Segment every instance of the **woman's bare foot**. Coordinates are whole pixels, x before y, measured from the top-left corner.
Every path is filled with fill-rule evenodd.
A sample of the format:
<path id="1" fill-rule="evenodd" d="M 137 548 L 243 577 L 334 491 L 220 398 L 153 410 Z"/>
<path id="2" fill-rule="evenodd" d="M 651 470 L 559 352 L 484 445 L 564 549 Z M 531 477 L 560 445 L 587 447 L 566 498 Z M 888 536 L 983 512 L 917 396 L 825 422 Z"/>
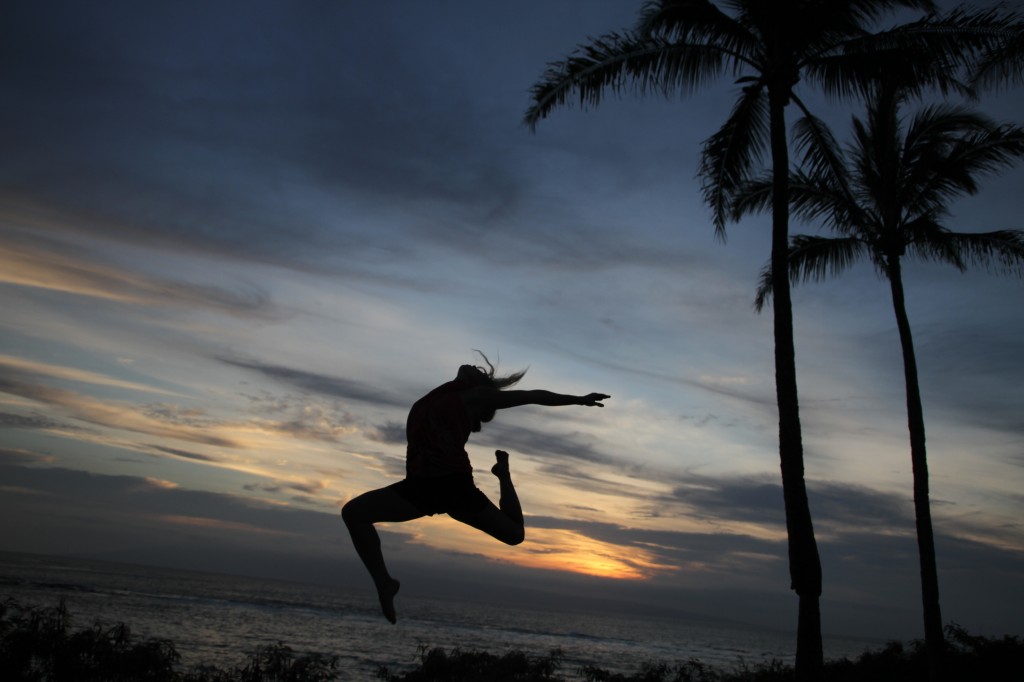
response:
<path id="1" fill-rule="evenodd" d="M 378 595 L 383 614 L 390 623 L 395 624 L 397 619 L 393 601 L 400 588 L 400 582 L 391 578 L 390 581 L 382 586 L 377 586 Z"/>
<path id="2" fill-rule="evenodd" d="M 492 474 L 499 478 L 510 476 L 509 461 L 509 453 L 501 450 L 496 450 L 495 454 L 496 458 L 496 462 L 491 469 Z"/>

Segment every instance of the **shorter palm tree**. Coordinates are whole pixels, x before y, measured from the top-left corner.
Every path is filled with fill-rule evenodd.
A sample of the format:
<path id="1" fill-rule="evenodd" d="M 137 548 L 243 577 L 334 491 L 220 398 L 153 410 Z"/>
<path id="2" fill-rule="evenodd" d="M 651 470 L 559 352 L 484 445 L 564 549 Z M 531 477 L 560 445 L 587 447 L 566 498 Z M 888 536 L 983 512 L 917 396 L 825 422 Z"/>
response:
<path id="1" fill-rule="evenodd" d="M 951 232 L 942 223 L 954 197 L 976 193 L 978 176 L 999 170 L 1024 155 L 1024 129 L 1011 124 L 999 124 L 978 113 L 951 104 L 925 107 L 908 119 L 899 113 L 907 97 L 895 86 L 878 84 L 870 97 L 866 120 L 853 119 L 853 139 L 843 150 L 820 120 L 804 117 L 795 128 L 798 152 L 802 155 L 801 169 L 791 174 L 790 199 L 794 213 L 809 222 L 819 222 L 839 236 L 794 235 L 789 248 L 790 279 L 795 283 L 838 275 L 865 256 L 889 283 L 903 354 L 925 628 L 931 679 L 939 679 L 944 645 L 930 505 L 924 421 L 911 328 L 906 309 L 901 264 L 904 257 L 947 262 L 963 272 L 970 264 L 1019 273 L 1024 262 L 1024 231 Z M 771 207 L 771 178 L 765 177 L 749 184 L 732 208 L 737 216 Z M 760 310 L 772 292 L 770 265 L 763 271 L 755 305 Z"/>

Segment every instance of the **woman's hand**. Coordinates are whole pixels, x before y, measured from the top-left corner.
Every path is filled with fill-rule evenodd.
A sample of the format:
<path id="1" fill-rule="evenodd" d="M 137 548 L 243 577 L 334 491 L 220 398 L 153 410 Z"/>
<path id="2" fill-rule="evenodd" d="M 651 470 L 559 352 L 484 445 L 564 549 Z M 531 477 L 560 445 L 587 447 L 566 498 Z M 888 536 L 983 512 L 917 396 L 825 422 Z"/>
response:
<path id="1" fill-rule="evenodd" d="M 605 406 L 600 401 L 610 398 L 610 396 L 602 393 L 591 393 L 585 396 L 581 396 L 578 404 L 582 406 L 594 406 L 601 407 Z"/>

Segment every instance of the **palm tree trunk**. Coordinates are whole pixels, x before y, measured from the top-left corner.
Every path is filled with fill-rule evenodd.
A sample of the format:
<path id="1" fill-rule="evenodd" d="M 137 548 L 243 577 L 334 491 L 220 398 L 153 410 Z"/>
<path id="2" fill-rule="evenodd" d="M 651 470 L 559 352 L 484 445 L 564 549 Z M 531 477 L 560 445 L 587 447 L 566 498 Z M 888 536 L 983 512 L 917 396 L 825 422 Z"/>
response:
<path id="1" fill-rule="evenodd" d="M 930 512 L 929 487 L 924 420 L 913 341 L 906 309 L 899 257 L 889 256 L 888 275 L 902 348 L 905 374 L 907 411 L 911 450 L 915 513 L 922 593 L 925 637 L 930 680 L 937 682 L 942 676 L 942 659 L 945 645 L 941 617 L 934 537 Z"/>
<path id="2" fill-rule="evenodd" d="M 770 89 L 770 128 L 773 171 L 772 251 L 771 258 L 777 404 L 779 412 L 779 447 L 788 539 L 791 588 L 797 593 L 799 601 L 795 669 L 797 681 L 819 680 L 823 667 L 823 657 L 819 603 L 822 586 L 821 566 L 806 491 L 796 375 L 792 306 L 790 291 L 788 259 L 788 177 L 789 167 L 784 110 L 787 102 Z"/>

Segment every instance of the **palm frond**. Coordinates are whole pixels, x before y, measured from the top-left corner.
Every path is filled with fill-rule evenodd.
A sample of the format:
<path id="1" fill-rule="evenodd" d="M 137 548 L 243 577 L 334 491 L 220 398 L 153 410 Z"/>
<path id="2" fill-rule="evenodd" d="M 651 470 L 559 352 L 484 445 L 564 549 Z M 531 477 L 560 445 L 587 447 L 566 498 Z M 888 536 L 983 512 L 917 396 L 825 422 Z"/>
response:
<path id="1" fill-rule="evenodd" d="M 830 238 L 811 235 L 793 235 L 790 240 L 788 255 L 790 281 L 794 285 L 803 282 L 839 276 L 869 252 L 867 244 L 859 237 L 848 237 Z M 759 278 L 760 282 L 754 301 L 755 308 L 759 313 L 771 297 L 773 291 L 771 267 L 769 263 L 762 271 Z"/>
<path id="2" fill-rule="evenodd" d="M 832 182 L 845 184 L 847 180 L 847 170 L 843 152 L 834 135 L 824 121 L 812 115 L 799 101 L 795 100 L 805 113 L 803 117 L 795 122 L 792 128 L 792 134 L 795 150 L 803 156 L 797 162 L 808 174 L 817 178 L 827 178 Z"/>
<path id="3" fill-rule="evenodd" d="M 762 44 L 737 20 L 721 11 L 716 5 L 708 0 L 656 0 L 645 3 L 635 30 L 639 34 L 664 37 L 676 43 L 696 43 L 717 45 L 738 59 L 747 59 L 762 49 Z"/>
<path id="4" fill-rule="evenodd" d="M 954 63 L 931 54 L 924 48 L 909 49 L 896 44 L 876 47 L 877 33 L 849 40 L 843 45 L 843 49 L 808 60 L 804 70 L 806 80 L 818 84 L 827 96 L 837 99 L 868 97 L 874 84 L 883 79 L 898 81 L 916 95 L 933 88 L 943 94 L 954 93 L 961 96 L 971 96 L 973 92 L 960 76 L 959 70 Z"/>
<path id="5" fill-rule="evenodd" d="M 756 312 L 760 313 L 771 298 L 773 293 L 772 270 L 770 262 L 764 266 L 759 274 L 758 281 L 759 283 L 756 292 L 753 304 Z"/>
<path id="6" fill-rule="evenodd" d="M 911 191 L 906 199 L 906 208 L 909 215 L 947 205 L 952 196 L 974 194 L 978 189 L 978 179 L 983 175 L 995 173 L 1024 157 L 1024 129 L 1012 124 L 999 124 L 980 114 L 951 107 L 936 106 L 926 108 L 913 118 L 906 135 L 904 164 L 907 169 L 907 185 Z"/>
<path id="7" fill-rule="evenodd" d="M 858 204 L 855 198 L 851 196 L 848 184 L 830 183 L 817 178 L 810 178 L 798 171 L 791 181 L 789 190 L 792 213 L 808 224 L 820 223 L 824 227 L 841 235 L 867 237 L 876 231 L 876 220 Z"/>
<path id="8" fill-rule="evenodd" d="M 555 108 L 576 101 L 584 108 L 598 105 L 608 92 L 618 93 L 628 88 L 641 95 L 654 91 L 665 94 L 678 93 L 687 94 L 711 82 L 723 71 L 728 55 L 721 49 L 709 45 L 672 43 L 662 37 L 611 33 L 578 48 L 564 60 L 551 63 L 538 83 L 531 88 L 532 103 L 523 119 L 531 130 Z"/>
<path id="9" fill-rule="evenodd" d="M 977 189 L 974 178 L 982 175 L 995 173 L 1003 168 L 1013 164 L 1024 155 L 1024 129 L 1011 124 L 996 125 L 982 132 L 960 139 L 952 146 L 947 155 L 947 161 L 954 171 L 966 179 L 961 180 L 962 186 L 972 193 Z"/>
<path id="10" fill-rule="evenodd" d="M 927 245 L 932 248 L 947 248 L 958 253 L 965 267 L 969 264 L 997 273 L 1024 276 L 1024 231 L 1014 230 L 1003 230 L 981 233 L 971 233 L 944 231 L 933 236 Z"/>
<path id="11" fill-rule="evenodd" d="M 978 62 L 970 78 L 972 85 L 981 88 L 998 88 L 1004 85 L 1018 85 L 1024 82 L 1024 21 L 1016 25 L 1017 36 L 1007 40 L 1005 44 L 990 49 Z"/>
<path id="12" fill-rule="evenodd" d="M 977 59 L 986 53 L 1001 48 L 1020 35 L 1020 16 L 1000 5 L 986 9 L 976 9 L 963 5 L 954 8 L 943 14 L 933 14 L 918 21 L 895 27 L 891 30 L 880 32 L 873 41 L 878 49 L 893 47 L 909 50 L 913 54 L 932 54 L 933 58 L 940 59 L 945 63 L 962 67 L 971 67 Z"/>
<path id="13" fill-rule="evenodd" d="M 792 283 L 812 281 L 819 281 L 826 278 L 839 276 L 857 262 L 867 251 L 867 245 L 860 237 L 845 237 L 829 238 L 811 235 L 794 235 L 790 241 L 789 258 L 791 278 Z"/>
<path id="14" fill-rule="evenodd" d="M 860 226 L 863 222 L 862 215 L 855 203 L 850 200 L 841 186 L 822 183 L 799 170 L 790 175 L 788 191 L 792 213 L 808 223 L 819 223 L 839 233 L 851 236 L 861 235 Z M 732 195 L 729 218 L 737 222 L 748 214 L 769 212 L 772 208 L 773 198 L 772 172 L 767 171 L 758 176 L 744 181 Z"/>
<path id="15" fill-rule="evenodd" d="M 699 168 L 704 199 L 712 210 L 716 232 L 722 239 L 732 199 L 743 183 L 749 179 L 751 170 L 763 157 L 768 137 L 767 95 L 763 87 L 749 86 L 744 89 L 725 124 L 704 143 Z"/>
<path id="16" fill-rule="evenodd" d="M 937 213 L 930 213 L 915 218 L 906 222 L 902 227 L 900 237 L 904 246 L 906 255 L 921 261 L 945 263 L 953 266 L 962 272 L 967 268 L 963 255 L 954 242 L 945 237 L 951 233 L 939 223 Z"/>
<path id="17" fill-rule="evenodd" d="M 772 173 L 768 171 L 758 176 L 747 179 L 742 184 L 732 195 L 729 213 L 730 219 L 736 222 L 748 214 L 768 212 L 771 208 L 773 200 L 773 190 Z"/>
<path id="18" fill-rule="evenodd" d="M 910 95 L 918 96 L 932 88 L 943 94 L 972 95 L 973 91 L 968 82 L 968 72 L 977 60 L 988 54 L 995 54 L 1020 34 L 1018 16 L 999 7 L 986 10 L 972 10 L 960 7 L 943 14 L 931 14 L 919 20 L 874 33 L 865 33 L 807 58 L 804 70 L 807 79 L 819 83 L 827 94 L 842 97 L 868 94 L 872 84 L 883 77 L 900 83 Z"/>
<path id="19" fill-rule="evenodd" d="M 938 104 L 921 107 L 910 119 L 905 136 L 907 150 L 930 150 L 947 148 L 951 142 L 968 134 L 992 129 L 996 125 L 988 117 L 976 111 L 962 106 L 949 104 Z M 913 157 L 907 156 L 907 162 L 914 161 Z"/>
<path id="20" fill-rule="evenodd" d="M 737 21 L 758 37 L 767 48 L 766 53 L 773 62 L 779 55 L 772 46 L 782 46 L 788 54 L 786 58 L 799 71 L 807 64 L 822 56 L 833 53 L 845 42 L 865 36 L 882 16 L 900 9 L 916 9 L 933 13 L 936 4 L 930 0 L 775 0 L 770 2 L 754 0 L 734 0 L 724 3 L 735 8 Z M 678 4 L 688 4 L 687 0 L 676 0 Z"/>
<path id="21" fill-rule="evenodd" d="M 896 10 L 902 9 L 923 11 L 927 13 L 934 13 L 937 9 L 937 3 L 932 0 L 847 0 L 840 3 L 823 3 L 831 9 L 833 5 L 840 5 L 859 25 L 869 25 Z"/>

